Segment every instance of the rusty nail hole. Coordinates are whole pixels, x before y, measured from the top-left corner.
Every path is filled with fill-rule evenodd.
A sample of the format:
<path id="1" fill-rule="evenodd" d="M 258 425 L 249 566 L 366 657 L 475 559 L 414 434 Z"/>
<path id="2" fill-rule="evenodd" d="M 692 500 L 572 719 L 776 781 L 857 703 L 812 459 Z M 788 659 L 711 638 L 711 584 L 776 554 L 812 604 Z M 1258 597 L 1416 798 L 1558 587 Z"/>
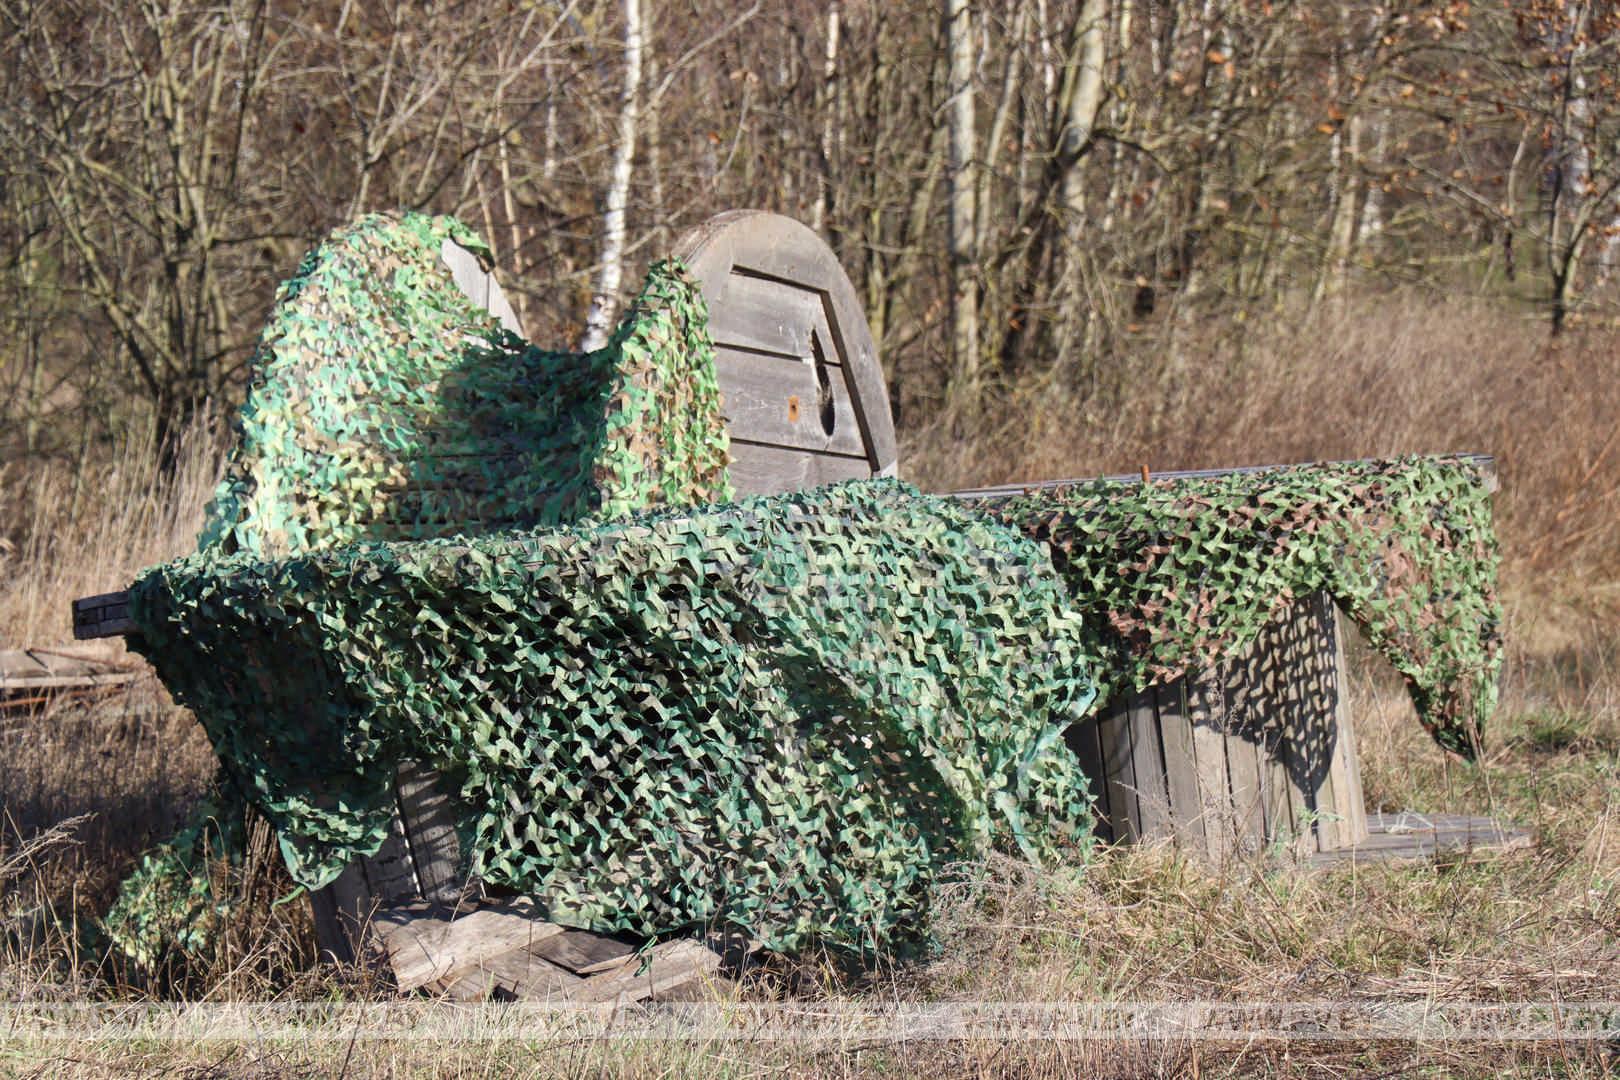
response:
<path id="1" fill-rule="evenodd" d="M 797 423 L 799 416 L 799 397 L 795 395 L 788 398 L 788 418 L 790 423 Z"/>

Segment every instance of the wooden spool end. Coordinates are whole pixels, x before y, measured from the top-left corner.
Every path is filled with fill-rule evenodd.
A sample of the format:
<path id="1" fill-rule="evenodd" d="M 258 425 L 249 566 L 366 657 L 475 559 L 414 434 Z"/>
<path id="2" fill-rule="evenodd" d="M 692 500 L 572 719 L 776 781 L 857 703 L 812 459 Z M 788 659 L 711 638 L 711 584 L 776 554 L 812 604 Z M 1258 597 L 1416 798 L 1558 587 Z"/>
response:
<path id="1" fill-rule="evenodd" d="M 674 250 L 702 285 L 716 349 L 717 374 L 731 447 L 730 475 L 738 495 L 782 493 L 844 480 L 896 474 L 898 452 L 889 401 L 877 350 L 856 293 L 831 248 L 811 229 L 782 215 L 747 210 L 724 213 L 686 233 Z"/>

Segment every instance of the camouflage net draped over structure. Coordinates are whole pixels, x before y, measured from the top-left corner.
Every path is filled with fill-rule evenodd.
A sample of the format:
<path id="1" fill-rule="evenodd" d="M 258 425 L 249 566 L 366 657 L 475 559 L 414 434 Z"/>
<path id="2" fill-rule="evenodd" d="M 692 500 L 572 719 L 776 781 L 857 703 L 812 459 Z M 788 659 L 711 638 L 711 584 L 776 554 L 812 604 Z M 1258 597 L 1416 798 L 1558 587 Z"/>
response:
<path id="1" fill-rule="evenodd" d="M 217 747 L 284 835 L 295 874 L 313 886 L 383 839 L 395 761 L 426 759 L 458 785 L 473 873 L 537 896 L 556 920 L 603 930 L 662 932 L 713 920 L 737 924 L 773 946 L 879 944 L 903 923 L 919 927 L 927 885 L 945 865 L 997 840 L 1044 860 L 1090 828 L 1087 795 L 1061 731 L 1102 700 L 1088 673 L 1104 672 L 1105 692 L 1172 679 L 1237 655 L 1292 596 L 1326 588 L 1408 678 L 1423 718 L 1443 744 L 1465 752 L 1493 704 L 1499 650 L 1494 548 L 1485 490 L 1471 467 L 1457 461 L 1417 459 L 1280 470 L 1134 488 L 1098 483 L 1013 498 L 987 514 L 883 480 L 621 523 L 454 542 L 356 545 L 281 561 L 206 553 L 150 572 L 134 587 L 134 609 L 163 680 L 202 717 Z"/>
<path id="2" fill-rule="evenodd" d="M 1094 701 L 1084 630 L 1042 549 L 950 500 L 923 496 L 898 483 L 873 481 L 609 525 L 449 542 L 360 544 L 283 560 L 204 553 L 148 572 L 131 593 L 145 645 L 166 684 L 200 716 L 221 755 L 280 831 L 296 878 L 316 887 L 385 837 L 396 761 L 419 758 L 441 769 L 462 800 L 464 846 L 483 879 L 536 895 L 558 922 L 650 934 L 720 920 L 743 928 L 768 945 L 875 946 L 917 916 L 939 869 L 999 841 L 1039 859 L 1090 830 L 1085 784 L 1060 736 Z"/>
<path id="3" fill-rule="evenodd" d="M 1497 701 L 1502 616 L 1496 590 L 1498 557 L 1488 490 L 1476 466 L 1461 458 L 1413 458 L 1314 465 L 1125 486 L 1100 480 L 1030 493 L 1000 502 L 991 511 L 997 519 L 1046 544 L 1097 638 L 1089 651 L 1099 657 L 1106 697 L 1125 684 L 1139 689 L 1215 665 L 1240 653 L 1294 597 L 1325 589 L 1405 679 L 1423 724 L 1443 747 L 1469 757 Z"/>
<path id="4" fill-rule="evenodd" d="M 483 242 L 452 218 L 377 214 L 335 232 L 307 255 L 295 276 L 282 285 L 252 363 L 250 387 L 228 473 L 210 506 L 199 548 L 275 556 L 369 540 L 405 540 L 558 524 L 661 504 L 683 505 L 731 496 L 725 468 L 727 445 L 702 294 L 678 263 L 657 264 L 606 347 L 584 354 L 540 350 L 505 330 L 458 288 L 440 253 L 447 240 L 487 257 Z"/>
<path id="5" fill-rule="evenodd" d="M 1061 731 L 1118 688 L 1172 679 L 1238 654 L 1292 596 L 1326 588 L 1407 678 L 1424 721 L 1442 744 L 1465 753 L 1494 703 L 1500 642 L 1488 495 L 1469 465 L 1436 459 L 1284 469 L 1130 488 L 1101 482 L 1015 497 L 981 511 L 881 481 L 613 523 L 629 510 L 726 499 L 725 442 L 701 297 L 677 265 L 658 267 L 608 349 L 585 355 L 542 352 L 506 333 L 460 293 L 438 255 L 445 238 L 479 249 L 453 221 L 371 217 L 327 240 L 284 288 L 259 352 L 241 440 L 197 555 L 147 572 L 131 589 L 141 646 L 172 691 L 197 711 L 233 777 L 279 830 L 295 877 L 314 887 L 384 839 L 396 763 L 414 758 L 442 770 L 459 797 L 469 872 L 535 895 L 558 921 L 603 930 L 660 933 L 714 920 L 736 924 L 772 946 L 881 944 L 899 928 L 920 929 L 927 887 L 945 865 L 999 842 L 1046 860 L 1089 830 L 1088 797 Z"/>
<path id="6" fill-rule="evenodd" d="M 557 524 L 659 504 L 681 505 L 729 497 L 727 446 L 703 294 L 679 263 L 656 264 L 606 348 L 585 354 L 542 350 L 513 335 L 463 293 L 441 254 L 449 241 L 487 261 L 488 248 L 455 219 L 409 214 L 371 214 L 327 236 L 280 288 L 251 363 L 248 394 L 228 471 L 208 509 L 200 551 L 274 557 L 371 540 L 404 540 Z M 215 824 L 211 807 L 199 807 L 186 830 L 143 860 L 105 921 L 109 935 L 127 954 L 151 968 L 167 949 L 197 952 L 226 902 L 214 896 L 208 858 L 239 855 L 239 846 L 202 843 L 212 828 L 227 842 L 238 834 L 242 810 L 226 789 Z M 324 723 L 326 702 L 312 697 L 274 723 Z"/>

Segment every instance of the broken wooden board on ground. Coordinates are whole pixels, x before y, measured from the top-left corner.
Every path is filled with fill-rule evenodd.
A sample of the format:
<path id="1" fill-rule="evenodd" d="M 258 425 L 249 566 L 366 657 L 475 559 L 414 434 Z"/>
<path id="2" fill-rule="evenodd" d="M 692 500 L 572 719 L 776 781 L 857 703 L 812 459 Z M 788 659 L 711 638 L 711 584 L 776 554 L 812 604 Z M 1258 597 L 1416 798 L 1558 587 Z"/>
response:
<path id="1" fill-rule="evenodd" d="M 66 647 L 0 650 L 0 709 L 32 707 L 59 695 L 78 694 L 126 685 L 142 677 L 145 668 L 133 658 L 112 654 L 101 655 L 82 649 L 71 650 Z"/>
<path id="2" fill-rule="evenodd" d="M 542 919 L 532 902 L 520 900 L 487 902 L 458 909 L 412 903 L 382 911 L 371 921 L 372 932 L 401 993 L 419 990 L 460 1000 L 513 999 L 575 1004 L 621 1004 L 665 995 L 699 982 L 716 983 L 723 959 L 719 952 L 695 939 L 670 939 L 644 949 L 627 939 L 558 925 Z"/>
<path id="3" fill-rule="evenodd" d="M 1309 865 L 1326 867 L 1407 860 L 1427 860 L 1490 854 L 1531 847 L 1534 838 L 1531 831 L 1481 816 L 1401 812 L 1397 813 L 1368 813 L 1367 818 L 1368 836 L 1359 843 L 1336 850 L 1320 852 L 1307 860 Z"/>

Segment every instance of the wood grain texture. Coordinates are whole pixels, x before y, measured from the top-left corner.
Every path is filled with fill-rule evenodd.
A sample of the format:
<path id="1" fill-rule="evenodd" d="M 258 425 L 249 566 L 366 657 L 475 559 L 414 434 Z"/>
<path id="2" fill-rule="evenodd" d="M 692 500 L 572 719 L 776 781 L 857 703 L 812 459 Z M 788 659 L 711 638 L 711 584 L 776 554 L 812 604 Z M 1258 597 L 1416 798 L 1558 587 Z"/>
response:
<path id="1" fill-rule="evenodd" d="M 121 685 L 141 677 L 142 672 L 135 662 L 56 649 L 0 649 L 0 699 L 9 694 L 31 693 L 46 690 L 81 689 Z M 91 650 L 95 646 L 82 646 Z"/>
<path id="2" fill-rule="evenodd" d="M 571 1000 L 584 1003 L 627 1003 L 646 999 L 714 975 L 721 967 L 721 956 L 705 945 L 691 939 L 677 939 L 658 944 L 646 952 L 637 955 L 615 970 L 586 979 L 572 990 Z"/>
<path id="3" fill-rule="evenodd" d="M 1343 675 L 1342 628 L 1330 597 L 1320 593 L 1294 601 L 1260 633 L 1253 645 L 1213 672 L 1198 672 L 1144 694 L 1122 693 L 1104 707 L 1096 722 L 1098 753 L 1088 757 L 1072 733 L 1069 740 L 1094 788 L 1102 793 L 1099 811 L 1108 814 L 1108 826 L 1098 833 L 1115 840 L 1172 836 L 1189 850 L 1218 862 L 1233 854 L 1256 854 L 1270 847 L 1294 847 L 1304 856 L 1364 837 L 1364 814 L 1349 706 L 1339 689 Z"/>
<path id="4" fill-rule="evenodd" d="M 1128 697 L 1121 696 L 1105 707 L 1097 722 L 1104 770 L 1103 781 L 1106 787 L 1110 811 L 1108 838 L 1115 842 L 1129 842 L 1137 840 L 1141 835 L 1137 798 L 1137 784 L 1131 743 L 1132 729 L 1130 722 Z"/>
<path id="5" fill-rule="evenodd" d="M 730 474 L 738 494 L 793 491 L 846 480 L 872 476 L 868 459 L 815 453 L 732 440 Z"/>
<path id="6" fill-rule="evenodd" d="M 1105 773 L 1099 735 L 1099 719 L 1094 715 L 1068 727 L 1065 733 L 1065 743 L 1069 750 L 1076 755 L 1081 772 L 1086 777 L 1089 790 L 1093 798 L 1093 813 L 1098 823 L 1097 828 L 1099 835 L 1107 835 L 1111 816 L 1108 798 L 1108 786 L 1103 780 Z"/>
<path id="7" fill-rule="evenodd" d="M 1197 770 L 1197 781 L 1205 842 L 1203 850 L 1216 864 L 1224 861 L 1237 847 L 1237 812 L 1232 798 L 1225 729 L 1225 703 L 1219 683 L 1183 680 L 1188 706 L 1187 720 L 1191 727 Z"/>
<path id="8" fill-rule="evenodd" d="M 1345 657 L 1345 635 L 1350 631 L 1342 613 L 1332 604 L 1335 634 L 1333 663 L 1337 736 L 1329 767 L 1333 790 L 1332 812 L 1338 819 L 1335 840 L 1331 846 L 1324 844 L 1322 850 L 1330 850 L 1359 843 L 1367 838 L 1369 831 L 1358 761 L 1354 720 L 1349 698 Z"/>
<path id="9" fill-rule="evenodd" d="M 1377 862 L 1447 857 L 1471 858 L 1531 847 L 1535 841 L 1531 830 L 1479 816 L 1407 813 L 1376 813 L 1367 816 L 1368 835 L 1364 841 L 1332 851 L 1319 852 L 1308 860 L 1311 865 L 1329 867 L 1365 862 Z"/>
<path id="10" fill-rule="evenodd" d="M 407 904 L 381 911 L 373 918 L 373 926 L 401 993 L 425 987 L 448 988 L 454 981 L 514 949 L 528 948 L 563 932 L 564 928 L 541 918 L 532 903 L 516 901 L 508 903 L 490 903 L 465 911 L 447 911 L 421 903 Z"/>
<path id="11" fill-rule="evenodd" d="M 357 860 L 344 869 L 334 881 L 310 894 L 315 933 L 319 948 L 335 962 L 352 963 L 363 955 L 364 938 L 375 908 L 362 866 Z"/>
<path id="12" fill-rule="evenodd" d="M 828 381 L 824 387 L 813 362 L 744 353 L 725 347 L 717 348 L 717 371 L 724 394 L 722 410 L 732 442 L 740 440 L 865 459 L 867 453 L 843 368 L 827 366 L 820 374 Z"/>
<path id="13" fill-rule="evenodd" d="M 1137 834 L 1144 839 L 1164 838 L 1173 835 L 1173 818 L 1164 768 L 1157 707 L 1157 690 L 1151 686 L 1145 691 L 1132 695 L 1127 706 L 1130 729 L 1132 763 L 1137 799 Z"/>
<path id="14" fill-rule="evenodd" d="M 715 340 L 736 358 L 754 354 L 762 367 L 784 358 L 821 364 L 829 380 L 841 368 L 865 476 L 895 474 L 898 454 L 885 380 L 861 305 L 836 256 L 818 235 L 792 219 L 759 211 L 733 211 L 718 216 L 685 234 L 674 250 L 702 284 Z M 750 452 L 734 450 L 733 483 L 741 494 L 787 491 L 852 476 L 827 476 L 822 468 L 763 467 L 750 459 Z M 720 388 L 728 401 L 747 395 L 730 370 L 721 374 Z M 739 419 L 746 423 L 747 411 L 739 410 Z M 801 394 L 801 416 L 808 404 Z"/>
<path id="15" fill-rule="evenodd" d="M 454 901 L 462 891 L 463 878 L 458 837 L 455 829 L 456 811 L 454 801 L 445 790 L 438 773 L 417 762 L 405 761 L 398 766 L 396 790 L 401 830 L 414 872 L 420 898 L 434 902 L 446 903 Z"/>
<path id="16" fill-rule="evenodd" d="M 489 1000 L 520 1000 L 556 1004 L 570 1003 L 584 979 L 534 954 L 531 949 L 517 948 L 485 961 L 442 984 L 439 991 L 452 1000 L 470 1002 Z"/>
<path id="17" fill-rule="evenodd" d="M 637 951 L 635 946 L 612 937 L 581 930 L 569 930 L 550 937 L 530 949 L 533 953 L 578 975 L 585 976 L 615 969 L 623 965 Z"/>
<path id="18" fill-rule="evenodd" d="M 797 284 L 739 273 L 735 269 L 722 280 L 717 296 L 707 296 L 711 336 L 718 348 L 729 347 L 803 361 L 812 358 L 812 335 L 825 327 L 821 294 L 811 283 Z M 834 364 L 841 363 L 841 357 L 835 353 L 825 360 Z"/>
<path id="19" fill-rule="evenodd" d="M 1205 829 L 1206 812 L 1200 783 L 1201 773 L 1197 758 L 1197 748 L 1186 698 L 1186 681 L 1178 681 L 1155 689 L 1156 707 L 1163 754 L 1169 806 L 1169 829 L 1179 844 L 1192 851 L 1209 850 Z M 1224 790 L 1224 769 L 1220 780 Z"/>

